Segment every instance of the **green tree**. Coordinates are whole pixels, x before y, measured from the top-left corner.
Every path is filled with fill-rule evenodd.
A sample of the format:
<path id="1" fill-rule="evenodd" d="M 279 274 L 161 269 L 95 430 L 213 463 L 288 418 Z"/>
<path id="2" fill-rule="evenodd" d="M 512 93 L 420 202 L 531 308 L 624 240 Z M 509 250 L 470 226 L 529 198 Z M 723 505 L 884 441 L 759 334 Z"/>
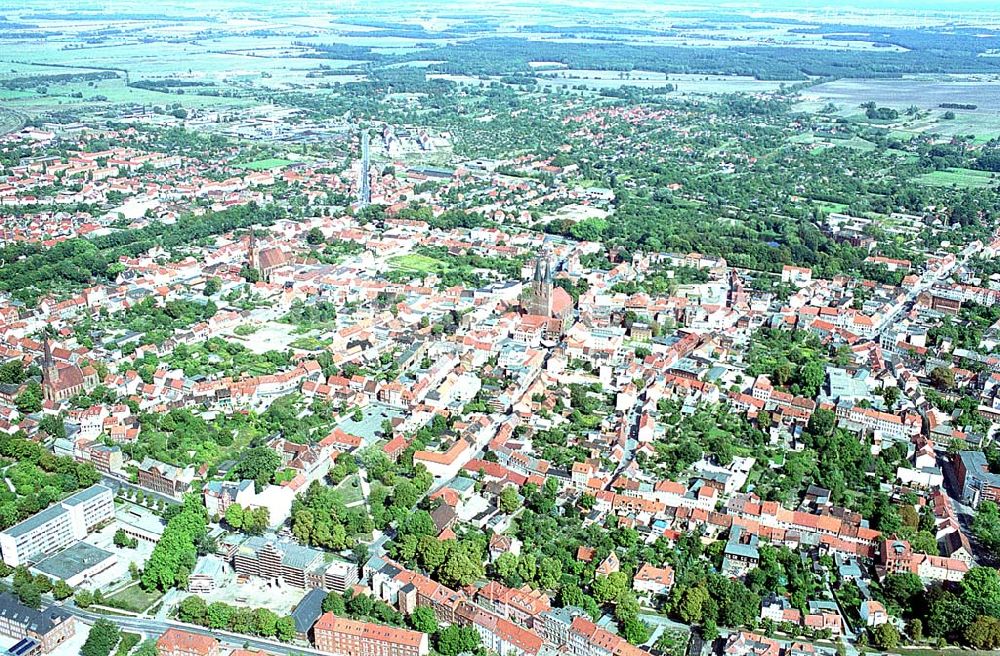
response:
<path id="1" fill-rule="evenodd" d="M 81 590 L 74 594 L 74 604 L 83 609 L 87 609 L 94 603 L 93 595 L 89 590 Z"/>
<path id="2" fill-rule="evenodd" d="M 451 555 L 439 570 L 439 575 L 441 583 L 449 587 L 464 587 L 483 577 L 485 573 L 481 560 L 473 557 L 464 549 L 453 549 Z"/>
<path id="3" fill-rule="evenodd" d="M 225 520 L 228 525 L 235 530 L 239 530 L 243 528 L 244 520 L 244 510 L 239 504 L 233 503 L 226 508 L 225 515 Z"/>
<path id="4" fill-rule="evenodd" d="M 346 609 L 344 599 L 342 595 L 334 591 L 330 591 L 323 600 L 322 605 L 322 612 L 331 612 L 339 616 L 344 616 L 346 613 Z"/>
<path id="5" fill-rule="evenodd" d="M 961 598 L 964 604 L 976 614 L 990 615 L 995 617 L 1000 616 L 1000 575 L 997 570 L 990 567 L 974 566 L 967 572 L 961 582 Z"/>
<path id="6" fill-rule="evenodd" d="M 976 649 L 985 650 L 991 650 L 1000 647 L 1000 619 L 989 616 L 981 615 L 974 620 L 965 630 L 963 636 L 968 644 Z"/>
<path id="7" fill-rule="evenodd" d="M 41 410 L 43 396 L 42 389 L 39 383 L 32 381 L 25 388 L 15 399 L 15 405 L 18 411 L 22 414 L 33 414 Z"/>
<path id="8" fill-rule="evenodd" d="M 118 642 L 120 637 L 120 630 L 114 623 L 109 620 L 104 618 L 100 618 L 92 625 L 87 638 L 80 650 L 80 656 L 107 656 Z"/>
<path id="9" fill-rule="evenodd" d="M 255 488 L 258 493 L 262 491 L 265 486 L 273 481 L 277 469 L 281 464 L 281 458 L 275 451 L 266 447 L 253 447 L 244 451 L 233 468 L 234 475 L 244 480 L 254 480 Z"/>
<path id="10" fill-rule="evenodd" d="M 58 580 L 53 585 L 52 592 L 54 599 L 61 601 L 73 596 L 73 590 L 64 580 Z"/>
<path id="11" fill-rule="evenodd" d="M 312 246 L 322 245 L 326 239 L 322 231 L 318 228 L 314 227 L 307 232 L 306 239 L 307 243 Z"/>
<path id="12" fill-rule="evenodd" d="M 882 650 L 889 650 L 896 649 L 900 643 L 900 634 L 894 625 L 890 623 L 884 623 L 871 629 L 872 643 Z"/>
<path id="13" fill-rule="evenodd" d="M 679 617 L 686 623 L 691 624 L 695 624 L 701 621 L 705 604 L 709 601 L 710 597 L 708 591 L 702 586 L 686 588 L 681 594 L 679 603 L 677 609 Z"/>
<path id="14" fill-rule="evenodd" d="M 457 656 L 462 653 L 473 652 L 479 647 L 480 641 L 480 637 L 477 631 L 471 627 L 460 627 L 457 625 L 452 625 L 439 632 L 437 639 L 437 651 L 443 656 Z"/>
<path id="15" fill-rule="evenodd" d="M 178 606 L 178 615 L 183 621 L 195 624 L 204 625 L 206 622 L 207 609 L 208 607 L 204 599 L 196 595 L 190 595 L 183 600 Z"/>
<path id="16" fill-rule="evenodd" d="M 204 296 L 212 296 L 219 293 L 222 287 L 220 278 L 213 276 L 206 280 L 203 291 Z"/>
<path id="17" fill-rule="evenodd" d="M 231 626 L 237 609 L 223 602 L 216 601 L 207 606 L 205 614 L 205 622 L 210 628 L 217 629 L 224 629 Z"/>
<path id="18" fill-rule="evenodd" d="M 296 632 L 294 618 L 289 615 L 285 615 L 277 619 L 275 626 L 275 635 L 280 642 L 290 642 L 294 639 Z"/>
<path id="19" fill-rule="evenodd" d="M 437 620 L 431 608 L 424 606 L 418 606 L 409 617 L 409 622 L 414 630 L 433 635 L 437 633 L 439 629 Z"/>
<path id="20" fill-rule="evenodd" d="M 257 608 L 254 612 L 256 628 L 256 634 L 266 637 L 271 637 L 275 635 L 277 628 L 278 616 L 272 611 L 266 608 Z"/>
<path id="21" fill-rule="evenodd" d="M 141 643 L 132 656 L 158 656 L 158 653 L 155 640 L 150 639 Z"/>
<path id="22" fill-rule="evenodd" d="M 950 390 L 954 388 L 955 384 L 955 374 L 953 370 L 949 368 L 940 366 L 932 370 L 929 376 L 931 383 L 936 387 L 943 390 Z"/>
<path id="23" fill-rule="evenodd" d="M 116 547 L 123 548 L 135 548 L 137 545 L 137 540 L 128 536 L 123 529 L 119 528 L 116 531 L 113 537 L 113 542 Z"/>
<path id="24" fill-rule="evenodd" d="M 593 594 L 598 602 L 603 603 L 614 601 L 622 597 L 630 588 L 627 575 L 623 572 L 616 572 L 606 576 L 598 576 L 593 585 Z"/>
<path id="25" fill-rule="evenodd" d="M 499 496 L 499 508 L 503 513 L 510 514 L 516 511 L 521 505 L 521 500 L 516 488 L 512 486 L 508 486 L 503 489 Z"/>
<path id="26" fill-rule="evenodd" d="M 419 540 L 416 554 L 423 568 L 429 572 L 436 572 L 447 559 L 449 548 L 446 542 L 439 540 L 433 536 L 422 536 Z"/>
<path id="27" fill-rule="evenodd" d="M 974 534 L 982 543 L 987 548 L 994 551 L 1000 549 L 1000 512 L 996 503 L 985 499 L 979 503 L 971 528 Z"/>
<path id="28" fill-rule="evenodd" d="M 886 576 L 882 586 L 885 598 L 902 608 L 911 608 L 918 597 L 924 593 L 924 587 L 920 577 L 913 573 L 907 572 L 906 573 L 890 574 Z"/>
<path id="29" fill-rule="evenodd" d="M 155 589 L 166 590 L 173 587 L 186 585 L 187 577 L 196 564 L 199 543 L 203 541 L 206 534 L 207 524 L 206 512 L 198 495 L 187 495 L 179 510 L 171 517 L 144 568 L 141 580 L 143 587 L 148 590 Z"/>
<path id="30" fill-rule="evenodd" d="M 41 605 L 41 592 L 36 584 L 30 582 L 16 587 L 15 590 L 21 603 L 31 608 L 40 609 Z"/>
<path id="31" fill-rule="evenodd" d="M 894 407 L 900 397 L 900 391 L 898 387 L 890 387 L 884 388 L 882 393 L 883 399 L 887 406 L 890 408 Z"/>

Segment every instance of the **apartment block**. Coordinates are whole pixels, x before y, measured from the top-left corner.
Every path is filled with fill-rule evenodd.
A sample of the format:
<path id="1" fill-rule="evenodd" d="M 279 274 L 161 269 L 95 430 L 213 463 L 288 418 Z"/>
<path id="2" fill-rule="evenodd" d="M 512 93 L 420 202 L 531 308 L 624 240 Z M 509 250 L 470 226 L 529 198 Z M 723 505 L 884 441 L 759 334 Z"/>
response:
<path id="1" fill-rule="evenodd" d="M 322 551 L 278 539 L 273 536 L 251 536 L 241 542 L 227 546 L 226 556 L 230 558 L 235 572 L 280 582 L 281 584 L 306 589 L 319 588 L 329 591 L 343 592 L 358 582 L 358 569 L 356 565 Z"/>
<path id="2" fill-rule="evenodd" d="M 428 636 L 424 633 L 366 622 L 361 622 L 339 617 L 331 613 L 326 613 L 319 618 L 313 628 L 314 644 L 318 650 L 331 654 L 350 656 L 425 656 L 429 653 Z"/>
<path id="3" fill-rule="evenodd" d="M 0 548 L 4 562 L 15 567 L 51 554 L 85 537 L 95 527 L 114 519 L 114 498 L 111 489 L 103 485 L 96 484 L 73 495 L 0 533 Z"/>

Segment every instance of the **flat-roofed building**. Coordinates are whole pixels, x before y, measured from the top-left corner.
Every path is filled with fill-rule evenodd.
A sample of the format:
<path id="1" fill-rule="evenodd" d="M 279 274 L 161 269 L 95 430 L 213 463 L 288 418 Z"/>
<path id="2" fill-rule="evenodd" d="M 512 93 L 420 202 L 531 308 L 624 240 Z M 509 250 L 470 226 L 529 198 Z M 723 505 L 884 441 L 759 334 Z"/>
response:
<path id="1" fill-rule="evenodd" d="M 358 566 L 328 553 L 288 541 L 280 540 L 275 536 L 250 536 L 232 550 L 233 569 L 236 573 L 259 577 L 299 588 L 319 588 L 329 591 L 343 592 L 358 582 Z"/>
<path id="2" fill-rule="evenodd" d="M 99 575 L 114 566 L 118 562 L 115 554 L 82 541 L 78 541 L 65 549 L 37 563 L 30 569 L 34 572 L 43 574 L 51 579 L 62 580 L 72 587 L 78 587 L 86 585 Z"/>
<path id="3" fill-rule="evenodd" d="M 0 533 L 0 547 L 4 562 L 13 567 L 48 556 L 82 539 L 96 527 L 114 519 L 114 498 L 111 489 L 103 485 L 96 484 L 71 496 Z"/>

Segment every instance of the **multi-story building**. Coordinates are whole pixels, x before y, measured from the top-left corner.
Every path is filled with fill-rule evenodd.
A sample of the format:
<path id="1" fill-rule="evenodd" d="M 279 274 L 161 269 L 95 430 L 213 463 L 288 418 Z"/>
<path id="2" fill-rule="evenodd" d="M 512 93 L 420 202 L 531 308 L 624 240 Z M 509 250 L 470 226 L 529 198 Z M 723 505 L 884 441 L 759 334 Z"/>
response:
<path id="1" fill-rule="evenodd" d="M 419 632 L 366 622 L 361 622 L 336 616 L 332 613 L 326 613 L 319 618 L 313 627 L 313 640 L 317 649 L 326 653 L 349 656 L 425 656 L 429 653 L 428 638 L 427 634 Z"/>
<path id="2" fill-rule="evenodd" d="M 214 638 L 174 628 L 170 628 L 158 639 L 156 645 L 159 656 L 219 656 L 221 649 L 220 642 Z"/>
<path id="3" fill-rule="evenodd" d="M 193 466 L 183 469 L 146 457 L 139 466 L 137 473 L 138 483 L 141 487 L 172 498 L 180 498 L 189 489 L 195 474 Z"/>
<path id="4" fill-rule="evenodd" d="M 300 588 L 319 588 L 329 591 L 343 592 L 358 582 L 358 569 L 356 565 L 321 551 L 286 541 L 281 541 L 273 536 L 252 536 L 238 544 L 233 545 L 228 554 L 232 561 L 234 572 L 280 582 L 284 584 Z"/>
<path id="5" fill-rule="evenodd" d="M 403 613 L 410 614 L 419 606 L 430 607 L 440 623 L 456 623 L 459 607 L 468 600 L 463 592 L 452 590 L 419 573 L 408 570 L 390 561 L 371 573 L 371 585 L 376 597 L 397 608 Z"/>
<path id="6" fill-rule="evenodd" d="M 85 537 L 95 527 L 114 519 L 114 503 L 112 490 L 104 485 L 96 484 L 72 495 L 61 502 L 48 508 L 0 533 L 0 548 L 5 563 L 14 567 L 53 553 Z"/>
<path id="7" fill-rule="evenodd" d="M 476 592 L 476 601 L 486 609 L 524 626 L 531 628 L 542 613 L 551 609 L 550 599 L 544 592 L 533 590 L 527 585 L 519 589 L 509 588 L 495 581 L 492 581 Z"/>
<path id="8" fill-rule="evenodd" d="M 38 643 L 42 653 L 49 653 L 61 643 L 75 634 L 75 621 L 73 617 L 62 610 L 51 606 L 42 610 L 36 610 L 24 605 L 12 593 L 2 592 L 0 596 L 0 634 L 18 640 L 32 640 Z"/>
<path id="9" fill-rule="evenodd" d="M 990 471 L 985 455 L 982 451 L 961 451 L 953 461 L 962 499 L 975 507 L 983 500 L 997 501 L 1000 496 L 1000 475 Z"/>
<path id="10" fill-rule="evenodd" d="M 501 656 L 535 656 L 543 648 L 543 639 L 538 633 L 520 626 L 475 604 L 465 602 L 459 610 L 459 618 L 460 622 L 473 628 L 479 634 L 482 647 Z"/>
<path id="11" fill-rule="evenodd" d="M 722 573 L 727 577 L 739 578 L 746 575 L 748 571 L 756 566 L 759 559 L 758 542 L 758 536 L 753 534 L 744 535 L 744 527 L 735 524 L 731 530 L 730 535 L 724 550 Z"/>
<path id="12" fill-rule="evenodd" d="M 646 653 L 630 644 L 623 638 L 598 626 L 588 619 L 578 616 L 572 619 L 568 635 L 568 642 L 566 646 L 566 651 L 573 656 L 642 656 Z"/>

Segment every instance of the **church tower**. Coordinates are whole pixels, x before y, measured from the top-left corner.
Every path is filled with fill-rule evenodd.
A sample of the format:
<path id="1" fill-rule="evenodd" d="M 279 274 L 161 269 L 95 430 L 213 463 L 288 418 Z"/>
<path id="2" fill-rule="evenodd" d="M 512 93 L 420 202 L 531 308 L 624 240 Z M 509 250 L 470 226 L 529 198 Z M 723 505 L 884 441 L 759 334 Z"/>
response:
<path id="1" fill-rule="evenodd" d="M 60 374 L 53 358 L 50 339 L 47 335 L 44 340 L 44 350 L 42 364 L 42 376 L 43 398 L 49 401 L 56 401 L 56 390 L 58 386 Z"/>
<path id="2" fill-rule="evenodd" d="M 251 225 L 247 253 L 247 267 L 253 270 L 258 270 L 258 258 L 255 229 Z"/>
<path id="3" fill-rule="evenodd" d="M 551 261 L 547 254 L 543 254 L 536 259 L 530 297 L 526 309 L 528 314 L 552 317 L 552 303 L 553 273 Z"/>

